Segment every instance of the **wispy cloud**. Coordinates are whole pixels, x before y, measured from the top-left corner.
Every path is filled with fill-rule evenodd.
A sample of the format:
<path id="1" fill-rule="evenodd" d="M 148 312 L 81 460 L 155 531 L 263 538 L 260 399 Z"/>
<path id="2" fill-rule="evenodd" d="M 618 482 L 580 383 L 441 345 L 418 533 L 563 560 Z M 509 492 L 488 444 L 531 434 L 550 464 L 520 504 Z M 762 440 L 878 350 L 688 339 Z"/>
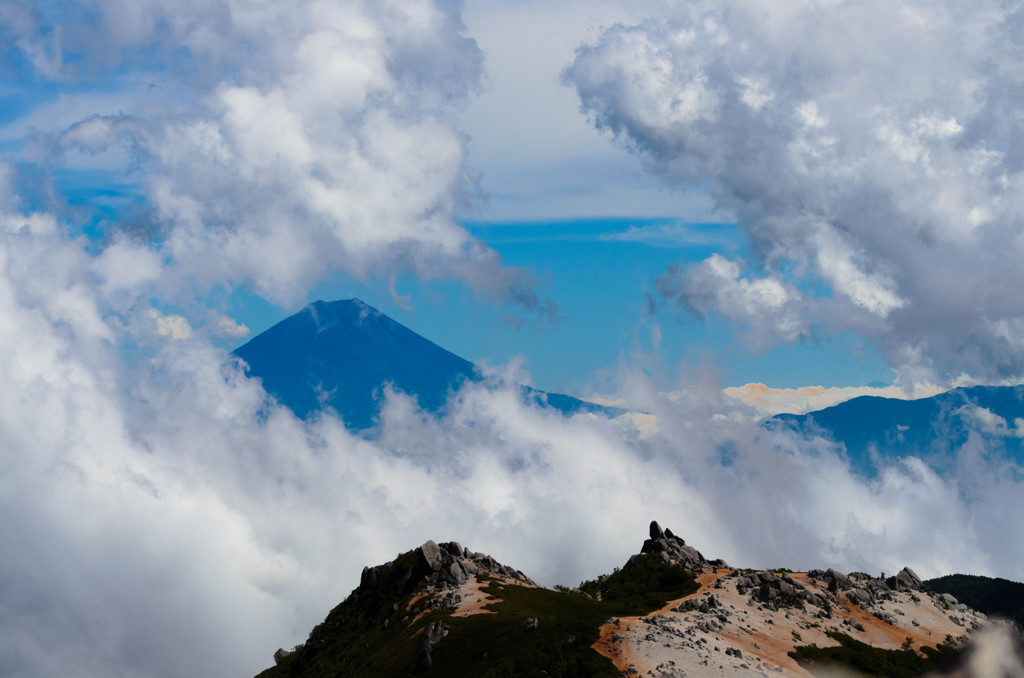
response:
<path id="1" fill-rule="evenodd" d="M 731 226 L 715 224 L 686 224 L 672 221 L 630 226 L 624 231 L 600 234 L 600 240 L 610 242 L 633 242 L 668 248 L 693 245 L 713 245 L 721 247 L 727 246 L 734 238 Z"/>

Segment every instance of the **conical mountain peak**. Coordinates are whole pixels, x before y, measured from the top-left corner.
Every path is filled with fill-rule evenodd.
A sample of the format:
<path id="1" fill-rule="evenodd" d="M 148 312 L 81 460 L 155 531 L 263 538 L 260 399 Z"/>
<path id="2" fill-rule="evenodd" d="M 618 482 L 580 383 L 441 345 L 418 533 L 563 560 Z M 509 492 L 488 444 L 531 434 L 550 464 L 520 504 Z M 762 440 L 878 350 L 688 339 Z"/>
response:
<path id="1" fill-rule="evenodd" d="M 479 381 L 480 373 L 474 364 L 430 341 L 358 298 L 330 302 L 318 300 L 259 335 L 234 352 L 247 363 L 250 375 L 260 378 L 266 390 L 302 418 L 327 407 L 335 409 L 352 429 L 370 429 L 380 408 L 384 384 L 415 397 L 424 409 L 435 412 L 443 407 L 451 391 L 467 381 Z M 568 413 L 580 411 L 605 411 L 600 407 L 562 394 L 548 394 L 524 387 L 524 397 Z"/>

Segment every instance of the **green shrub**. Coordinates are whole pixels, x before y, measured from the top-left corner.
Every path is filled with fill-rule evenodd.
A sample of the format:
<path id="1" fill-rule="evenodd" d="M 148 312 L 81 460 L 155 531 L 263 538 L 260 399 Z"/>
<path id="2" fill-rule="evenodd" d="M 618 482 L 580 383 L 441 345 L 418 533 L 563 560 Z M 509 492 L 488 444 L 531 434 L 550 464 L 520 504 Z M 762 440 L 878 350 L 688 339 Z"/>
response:
<path id="1" fill-rule="evenodd" d="M 850 669 L 877 678 L 917 678 L 943 665 L 956 656 L 957 651 L 944 643 L 936 648 L 922 647 L 923 656 L 910 649 L 906 642 L 902 650 L 886 650 L 873 647 L 840 632 L 829 630 L 827 635 L 841 644 L 839 646 L 824 648 L 813 646 L 799 646 L 789 653 L 800 665 L 815 675 L 832 675 L 836 668 Z"/>

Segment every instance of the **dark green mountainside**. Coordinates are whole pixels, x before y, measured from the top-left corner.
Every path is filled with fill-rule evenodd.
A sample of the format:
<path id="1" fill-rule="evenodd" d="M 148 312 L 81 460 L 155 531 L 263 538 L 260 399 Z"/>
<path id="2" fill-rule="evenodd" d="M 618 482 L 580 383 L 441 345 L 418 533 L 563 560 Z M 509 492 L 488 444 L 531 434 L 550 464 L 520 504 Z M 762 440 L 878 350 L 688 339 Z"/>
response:
<path id="1" fill-rule="evenodd" d="M 950 594 L 960 602 L 988 615 L 1010 620 L 1024 629 L 1024 584 L 1004 579 L 973 575 L 955 574 L 924 581 L 927 586 L 937 592 Z"/>

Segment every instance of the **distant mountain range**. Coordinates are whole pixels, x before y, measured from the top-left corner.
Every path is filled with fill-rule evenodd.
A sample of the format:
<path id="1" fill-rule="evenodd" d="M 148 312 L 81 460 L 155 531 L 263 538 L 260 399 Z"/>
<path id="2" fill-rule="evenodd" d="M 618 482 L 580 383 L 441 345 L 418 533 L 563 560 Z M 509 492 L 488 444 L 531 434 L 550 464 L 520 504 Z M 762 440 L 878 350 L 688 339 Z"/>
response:
<path id="1" fill-rule="evenodd" d="M 873 474 L 876 458 L 886 459 L 915 456 L 923 459 L 939 472 L 949 472 L 955 459 L 951 453 L 963 446 L 972 434 L 985 441 L 989 448 L 996 446 L 1020 464 L 1024 459 L 1024 422 L 1016 421 L 1024 418 L 1024 386 L 974 386 L 954 389 L 928 398 L 905 400 L 872 396 L 858 397 L 819 411 L 801 415 L 779 414 L 766 422 L 767 427 L 789 427 L 806 434 L 818 434 L 844 445 L 854 469 Z"/>
<path id="2" fill-rule="evenodd" d="M 1024 675 L 1024 663 L 1014 646 L 1018 632 L 1008 627 L 985 631 L 985 617 L 947 594 L 928 589 L 910 568 L 884 579 L 855 572 L 739 569 L 706 557 L 670 531 L 653 522 L 640 552 L 615 571 L 574 587 L 541 588 L 522 572 L 454 542 L 428 542 L 382 565 L 364 568 L 358 588 L 330 612 L 301 645 L 274 653 L 275 664 L 257 678 L 392 677 L 419 675 L 454 677 L 578 676 L 583 677 L 650 676 L 660 678 L 854 676 L 916 677 L 924 674 L 975 678 Z M 975 673 L 986 644 L 980 638 L 996 633 L 997 673 Z"/>
<path id="3" fill-rule="evenodd" d="M 371 428 L 380 409 L 383 386 L 387 383 L 402 392 L 416 397 L 421 407 L 433 413 L 442 409 L 450 392 L 464 383 L 483 380 L 482 373 L 474 364 L 435 344 L 357 298 L 332 302 L 317 301 L 265 331 L 233 352 L 248 364 L 249 374 L 260 379 L 266 391 L 303 419 L 327 406 L 333 408 L 351 429 L 360 430 Z M 566 395 L 520 386 L 524 398 L 566 414 L 589 412 L 615 416 L 623 411 L 597 405 Z"/>

